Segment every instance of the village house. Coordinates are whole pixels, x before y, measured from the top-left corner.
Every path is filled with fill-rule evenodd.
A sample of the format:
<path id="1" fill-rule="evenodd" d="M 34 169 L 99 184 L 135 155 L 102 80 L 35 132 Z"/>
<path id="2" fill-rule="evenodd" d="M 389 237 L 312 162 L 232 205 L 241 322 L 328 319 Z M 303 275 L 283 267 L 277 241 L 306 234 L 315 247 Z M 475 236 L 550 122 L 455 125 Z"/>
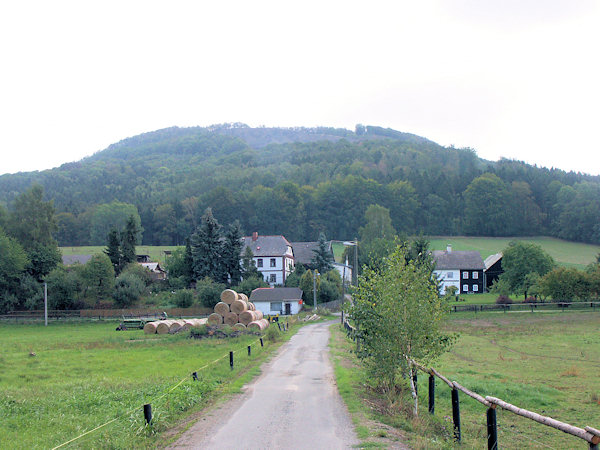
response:
<path id="1" fill-rule="evenodd" d="M 286 278 L 294 269 L 294 253 L 291 245 L 282 235 L 268 236 L 259 236 L 258 232 L 254 232 L 252 236 L 244 237 L 241 256 L 243 256 L 247 246 L 251 249 L 254 256 L 254 261 L 258 270 L 262 275 L 266 282 L 272 286 L 279 285 L 284 285 Z"/>
<path id="2" fill-rule="evenodd" d="M 449 286 L 453 286 L 457 288 L 456 292 L 461 294 L 474 293 L 483 293 L 485 289 L 485 266 L 480 254 L 478 251 L 453 251 L 450 244 L 445 251 L 433 251 L 432 254 L 435 264 L 435 268 L 434 272 L 441 284 L 440 292 L 443 296 Z"/>
<path id="3" fill-rule="evenodd" d="M 274 288 L 258 288 L 253 290 L 249 299 L 255 306 L 259 310 L 265 315 L 287 315 L 298 314 L 302 307 L 302 297 L 303 291 L 299 288 L 293 288 L 278 287 Z"/>
<path id="4" fill-rule="evenodd" d="M 312 263 L 315 253 L 319 247 L 319 241 L 310 241 L 308 242 L 293 242 L 291 243 L 293 250 L 295 264 L 302 264 L 307 269 L 312 268 Z M 341 278 L 348 283 L 350 283 L 352 279 L 352 268 L 350 265 L 341 263 L 333 262 L 332 265 L 339 273 Z M 332 246 L 332 241 L 327 241 L 328 251 L 330 252 L 332 260 L 334 260 L 334 256 Z"/>

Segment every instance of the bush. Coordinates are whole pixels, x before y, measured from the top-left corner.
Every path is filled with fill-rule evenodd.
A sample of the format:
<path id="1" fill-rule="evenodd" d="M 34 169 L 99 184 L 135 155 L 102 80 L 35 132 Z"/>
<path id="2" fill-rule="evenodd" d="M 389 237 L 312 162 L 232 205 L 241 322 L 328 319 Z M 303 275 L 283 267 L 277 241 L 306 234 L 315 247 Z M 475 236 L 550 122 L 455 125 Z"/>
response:
<path id="1" fill-rule="evenodd" d="M 271 325 L 267 328 L 266 334 L 265 336 L 267 340 L 271 342 L 275 342 L 279 341 L 281 333 L 279 330 L 280 329 L 273 324 L 269 324 Z"/>
<path id="2" fill-rule="evenodd" d="M 269 287 L 269 284 L 265 282 L 263 278 L 250 277 L 244 280 L 237 286 L 231 288 L 237 292 L 243 293 L 249 297 L 252 291 L 257 288 L 262 287 Z"/>
<path id="3" fill-rule="evenodd" d="M 532 296 L 528 296 L 524 301 L 524 303 L 537 303 L 538 301 L 538 299 Z"/>
<path id="4" fill-rule="evenodd" d="M 176 305 L 181 308 L 187 308 L 193 305 L 194 301 L 194 291 L 190 289 L 183 289 L 175 292 L 173 296 L 173 300 Z"/>
<path id="5" fill-rule="evenodd" d="M 196 290 L 200 304 L 205 307 L 212 308 L 220 301 L 220 294 L 225 288 L 224 284 L 217 283 L 208 277 L 196 282 Z"/>
<path id="6" fill-rule="evenodd" d="M 115 305 L 123 308 L 131 306 L 134 303 L 138 301 L 145 288 L 144 283 L 142 280 L 132 273 L 125 273 L 116 278 L 115 289 L 113 295 L 115 301 Z"/>
<path id="7" fill-rule="evenodd" d="M 496 304 L 512 304 L 513 302 L 513 300 L 509 297 L 505 295 L 499 295 L 496 300 Z"/>

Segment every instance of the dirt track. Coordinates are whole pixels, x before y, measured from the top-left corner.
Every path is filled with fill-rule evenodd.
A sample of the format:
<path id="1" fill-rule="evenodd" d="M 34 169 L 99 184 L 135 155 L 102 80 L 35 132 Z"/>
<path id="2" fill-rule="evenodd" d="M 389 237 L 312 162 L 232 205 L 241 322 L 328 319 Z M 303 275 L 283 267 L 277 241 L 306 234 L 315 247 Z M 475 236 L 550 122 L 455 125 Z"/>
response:
<path id="1" fill-rule="evenodd" d="M 347 449 L 358 443 L 349 415 L 337 391 L 328 352 L 329 322 L 304 326 L 289 342 L 282 347 L 275 358 L 263 367 L 263 374 L 248 386 L 245 392 L 210 413 L 191 427 L 171 448 L 218 449 Z"/>

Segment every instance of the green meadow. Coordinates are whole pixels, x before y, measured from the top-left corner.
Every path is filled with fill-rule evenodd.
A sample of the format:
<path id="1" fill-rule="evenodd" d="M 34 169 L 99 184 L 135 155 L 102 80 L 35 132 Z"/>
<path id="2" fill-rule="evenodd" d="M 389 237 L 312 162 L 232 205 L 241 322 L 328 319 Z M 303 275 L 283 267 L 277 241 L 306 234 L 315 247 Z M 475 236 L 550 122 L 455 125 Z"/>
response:
<path id="1" fill-rule="evenodd" d="M 164 251 L 174 251 L 178 246 L 153 246 L 141 245 L 136 247 L 136 253 L 150 255 L 151 261 L 164 263 L 166 257 Z M 60 247 L 61 253 L 64 255 L 70 255 L 93 254 L 102 253 L 106 248 L 106 246 L 82 246 L 80 247 Z"/>
<path id="2" fill-rule="evenodd" d="M 116 332 L 116 322 L 53 324 L 46 327 L 40 324 L 0 324 L 0 339 L 2 346 L 0 357 L 0 448 L 53 448 L 103 424 L 108 424 L 72 443 L 75 448 L 143 448 L 163 442 L 164 433 L 180 423 L 182 419 L 200 410 L 221 395 L 236 391 L 259 371 L 259 366 L 277 346 L 264 339 L 265 347 L 261 348 L 256 335 L 246 335 L 225 339 L 189 339 L 189 332 L 172 335 L 146 335 L 141 330 Z M 154 417 L 152 427 L 145 426 L 142 409 L 145 403 L 151 403 Z M 233 372 L 229 366 L 229 351 L 235 351 Z M 200 380 L 193 381 L 191 375 L 196 370 Z M 252 357 L 247 354 L 247 345 L 252 345 Z"/>
<path id="3" fill-rule="evenodd" d="M 464 313 L 450 315 L 447 330 L 461 334 L 453 349 L 431 365 L 448 378 L 484 396 L 493 396 L 518 406 L 582 428 L 588 426 L 600 429 L 600 313 L 555 313 Z M 417 420 L 408 419 L 406 413 L 410 408 L 410 398 L 406 394 L 403 401 L 387 409 L 374 407 L 378 402 L 372 391 L 363 387 L 369 382 L 352 354 L 353 344 L 346 339 L 342 342 L 333 339 L 333 348 L 337 358 L 336 375 L 341 385 L 342 394 L 348 401 L 356 423 L 360 426 L 364 441 L 377 441 L 379 432 L 372 427 L 370 432 L 363 424 L 370 424 L 369 420 L 358 420 L 364 416 L 405 430 L 412 448 L 459 448 L 452 439 L 451 389 L 437 378 L 435 412 L 432 418 L 427 410 L 428 394 L 428 375 L 419 372 L 418 386 L 421 417 Z M 521 449 L 549 448 L 572 449 L 587 448 L 587 442 L 498 408 L 497 419 L 500 448 Z M 460 406 L 463 442 L 460 448 L 486 448 L 486 407 L 460 392 Z M 356 399 L 363 399 L 362 405 Z"/>

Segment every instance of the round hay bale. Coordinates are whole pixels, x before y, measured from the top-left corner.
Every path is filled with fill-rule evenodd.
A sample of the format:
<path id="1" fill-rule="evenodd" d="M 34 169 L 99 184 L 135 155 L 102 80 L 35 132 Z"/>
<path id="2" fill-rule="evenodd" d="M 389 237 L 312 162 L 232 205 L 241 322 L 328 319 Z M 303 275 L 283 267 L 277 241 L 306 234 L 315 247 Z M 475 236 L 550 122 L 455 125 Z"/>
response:
<path id="1" fill-rule="evenodd" d="M 217 313 L 213 313 L 208 316 L 208 323 L 211 325 L 219 325 L 223 324 L 223 316 Z"/>
<path id="2" fill-rule="evenodd" d="M 184 319 L 183 322 L 183 326 L 181 327 L 183 330 L 187 330 L 193 327 L 194 325 L 193 319 Z"/>
<path id="3" fill-rule="evenodd" d="M 270 324 L 268 320 L 263 318 L 257 321 L 260 322 L 264 324 L 264 329 L 268 328 Z"/>
<path id="4" fill-rule="evenodd" d="M 248 326 L 248 324 L 258 319 L 254 311 L 244 311 L 239 314 L 239 322 L 244 324 L 244 325 Z"/>
<path id="5" fill-rule="evenodd" d="M 172 324 L 169 325 L 169 333 L 174 333 L 184 327 L 185 323 L 183 320 L 174 320 Z"/>
<path id="6" fill-rule="evenodd" d="M 228 312 L 224 317 L 224 323 L 228 325 L 233 326 L 238 323 L 239 319 L 237 314 L 233 312 Z"/>
<path id="7" fill-rule="evenodd" d="M 238 299 L 242 300 L 246 302 L 250 301 L 249 300 L 247 296 L 245 295 L 247 294 L 242 293 L 238 293 Z"/>
<path id="8" fill-rule="evenodd" d="M 234 325 L 233 324 L 233 329 L 236 330 L 245 331 L 247 326 L 242 323 L 239 322 Z"/>
<path id="9" fill-rule="evenodd" d="M 257 310 L 256 311 L 252 311 L 255 313 L 257 321 L 258 320 L 260 320 L 264 318 L 264 316 L 262 312 L 263 311 Z"/>
<path id="10" fill-rule="evenodd" d="M 225 318 L 226 314 L 230 312 L 230 305 L 224 302 L 219 302 L 215 305 L 214 310 L 214 312 L 219 314 Z"/>
<path id="11" fill-rule="evenodd" d="M 248 306 L 248 309 L 252 311 L 256 311 L 256 307 L 255 307 L 254 303 L 250 302 L 247 302 Z"/>
<path id="12" fill-rule="evenodd" d="M 254 330 L 252 331 L 258 330 L 262 331 L 266 329 L 269 325 L 265 323 L 264 319 L 261 319 L 263 320 L 250 322 L 247 327 L 249 329 Z"/>
<path id="13" fill-rule="evenodd" d="M 158 323 L 156 322 L 149 322 L 145 324 L 143 329 L 145 334 L 156 334 L 157 330 L 157 327 Z"/>
<path id="14" fill-rule="evenodd" d="M 223 291 L 222 292 L 220 296 L 221 301 L 230 305 L 231 304 L 236 300 L 238 299 L 238 295 L 237 292 L 231 289 L 227 289 Z"/>
<path id="15" fill-rule="evenodd" d="M 245 301 L 241 300 L 235 300 L 231 305 L 231 312 L 233 312 L 237 314 L 240 314 L 245 311 L 248 310 L 248 305 Z"/>
<path id="16" fill-rule="evenodd" d="M 170 326 L 172 322 L 175 322 L 172 320 L 164 320 L 158 322 L 156 330 L 157 334 L 168 334 L 169 332 Z"/>
<path id="17" fill-rule="evenodd" d="M 196 323 L 195 327 L 199 327 L 207 324 L 208 320 L 207 318 L 204 318 L 200 319 L 194 319 Z"/>

